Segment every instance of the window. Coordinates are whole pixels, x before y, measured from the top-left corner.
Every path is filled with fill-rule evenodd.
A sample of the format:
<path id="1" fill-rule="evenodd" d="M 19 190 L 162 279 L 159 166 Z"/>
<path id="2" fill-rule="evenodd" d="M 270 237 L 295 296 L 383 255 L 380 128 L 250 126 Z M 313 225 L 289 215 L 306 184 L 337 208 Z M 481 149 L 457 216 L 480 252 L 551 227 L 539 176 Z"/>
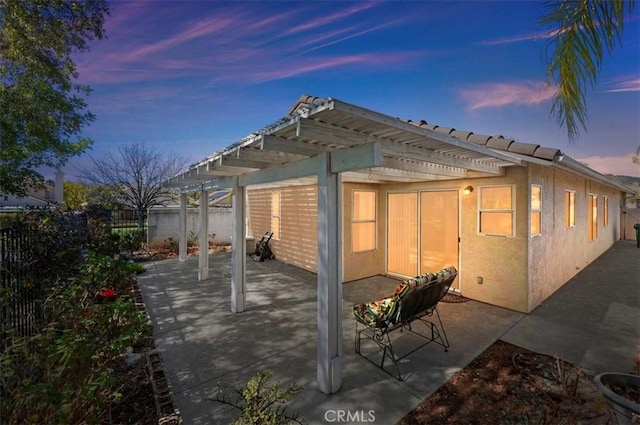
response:
<path id="1" fill-rule="evenodd" d="M 514 194 L 515 190 L 513 186 L 492 186 L 490 187 L 480 187 L 479 202 L 479 232 L 482 234 L 504 236 L 515 236 L 515 225 Z"/>
<path id="2" fill-rule="evenodd" d="M 608 226 L 608 196 L 603 196 L 603 227 L 604 227 Z"/>
<path id="3" fill-rule="evenodd" d="M 281 192 L 273 192 L 271 202 L 271 230 L 273 233 L 272 237 L 276 239 L 280 239 L 281 212 Z"/>
<path id="4" fill-rule="evenodd" d="M 352 252 L 355 253 L 376 250 L 376 192 L 372 191 L 362 191 L 356 190 L 353 192 L 352 215 Z"/>
<path id="5" fill-rule="evenodd" d="M 535 185 L 531 185 L 531 227 L 530 231 L 532 236 L 541 234 L 541 186 Z"/>
<path id="6" fill-rule="evenodd" d="M 565 226 L 566 228 L 575 227 L 575 191 L 565 191 L 565 195 L 564 210 Z"/>
<path id="7" fill-rule="evenodd" d="M 597 203 L 597 195 L 589 194 L 588 197 L 588 213 L 587 211 L 588 221 L 587 225 L 588 227 L 588 240 L 592 241 L 596 239 L 598 234 L 597 221 L 598 210 Z"/>

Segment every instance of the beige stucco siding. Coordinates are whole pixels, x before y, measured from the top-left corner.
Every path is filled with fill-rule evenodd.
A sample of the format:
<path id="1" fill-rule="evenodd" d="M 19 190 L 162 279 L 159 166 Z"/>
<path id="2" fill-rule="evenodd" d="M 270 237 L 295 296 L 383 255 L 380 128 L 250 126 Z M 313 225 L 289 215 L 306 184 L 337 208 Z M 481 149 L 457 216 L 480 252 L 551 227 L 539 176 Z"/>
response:
<path id="1" fill-rule="evenodd" d="M 248 206 L 250 218 L 251 232 L 257 242 L 266 231 L 271 230 L 271 210 L 272 194 L 280 191 L 280 238 L 271 240 L 272 251 L 278 260 L 315 272 L 317 271 L 317 186 L 292 186 L 270 189 L 248 190 Z"/>
<path id="2" fill-rule="evenodd" d="M 526 193 L 527 171 L 526 167 L 509 167 L 504 176 L 487 178 L 408 184 L 395 184 L 382 186 L 381 190 L 384 194 L 381 198 L 383 211 L 386 211 L 386 193 L 395 191 L 426 190 L 460 190 L 460 262 L 459 267 L 460 291 L 465 297 L 519 311 L 527 311 L 528 306 L 527 265 L 527 245 L 528 231 L 527 210 L 528 206 Z M 478 186 L 515 185 L 515 209 L 516 231 L 514 237 L 505 237 L 482 235 L 478 233 Z M 471 194 L 464 196 L 461 189 L 469 185 L 475 188 Z M 483 284 L 477 284 L 478 277 L 482 278 Z"/>
<path id="3" fill-rule="evenodd" d="M 385 212 L 382 206 L 381 198 L 385 195 L 380 193 L 380 186 L 375 184 L 366 184 L 344 183 L 343 189 L 343 281 L 347 282 L 363 278 L 385 273 L 385 251 L 386 247 L 385 232 Z M 354 190 L 375 191 L 377 203 L 376 220 L 377 227 L 376 232 L 376 246 L 375 250 L 357 253 L 352 253 L 352 224 L 353 202 L 353 194 Z"/>
<path id="4" fill-rule="evenodd" d="M 542 231 L 540 235 L 529 238 L 529 301 L 528 312 L 533 309 L 575 275 L 583 268 L 611 247 L 619 237 L 620 232 L 619 223 L 621 198 L 619 191 L 555 167 L 547 167 L 533 164 L 529 166 L 529 183 L 542 186 Z M 597 238 L 593 241 L 588 241 L 588 232 L 587 197 L 590 193 L 598 196 Z M 575 191 L 575 227 L 565 227 L 564 211 L 565 205 L 565 194 L 566 190 Z M 608 225 L 604 227 L 603 218 L 603 196 L 608 196 Z"/>

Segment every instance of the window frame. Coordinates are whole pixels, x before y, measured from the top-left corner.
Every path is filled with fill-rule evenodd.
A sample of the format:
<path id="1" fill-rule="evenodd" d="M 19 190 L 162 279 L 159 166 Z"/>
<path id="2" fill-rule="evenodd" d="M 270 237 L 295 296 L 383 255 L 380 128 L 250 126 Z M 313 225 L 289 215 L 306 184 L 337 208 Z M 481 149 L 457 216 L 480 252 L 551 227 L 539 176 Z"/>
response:
<path id="1" fill-rule="evenodd" d="M 351 254 L 358 254 L 376 251 L 378 246 L 378 194 L 376 190 L 360 189 L 353 189 L 352 192 L 351 215 Z M 360 224 L 363 223 L 373 223 L 373 247 L 356 251 L 354 248 L 354 224 Z M 357 192 L 369 193 L 373 193 L 374 197 L 373 210 L 373 219 L 355 219 L 356 195 Z"/>
<path id="2" fill-rule="evenodd" d="M 564 227 L 568 229 L 576 227 L 575 210 L 575 200 L 576 190 L 567 190 L 564 191 L 565 196 L 564 199 L 565 204 L 564 205 Z M 567 206 L 567 201 L 569 203 Z M 567 196 L 569 197 L 567 200 Z M 573 214 L 570 213 L 573 212 Z"/>
<path id="3" fill-rule="evenodd" d="M 608 198 L 607 194 L 602 196 L 603 202 L 602 214 L 603 218 L 603 227 L 607 227 L 609 223 L 608 204 Z"/>
<path id="4" fill-rule="evenodd" d="M 530 236 L 532 237 L 537 236 L 541 236 L 542 232 L 542 185 L 538 184 L 531 184 L 530 209 Z M 534 210 L 533 203 L 533 189 L 538 187 L 539 191 L 539 207 Z M 533 221 L 534 213 L 537 213 L 539 222 L 538 225 L 538 233 L 533 234 Z"/>
<path id="5" fill-rule="evenodd" d="M 488 185 L 478 186 L 478 194 L 477 207 L 478 211 L 477 216 L 477 231 L 479 235 L 492 236 L 514 238 L 516 237 L 516 185 L 512 184 L 503 184 L 501 185 Z M 482 209 L 482 195 L 483 189 L 489 189 L 492 188 L 511 188 L 511 209 Z M 511 234 L 507 235 L 498 233 L 484 232 L 482 230 L 482 213 L 507 213 L 511 214 Z"/>
<path id="6" fill-rule="evenodd" d="M 273 232 L 272 238 L 275 240 L 280 240 L 281 238 L 282 206 L 282 191 L 272 191 L 271 194 L 271 201 L 270 205 L 271 209 L 270 222 L 271 231 Z M 274 209 L 274 197 L 277 196 L 278 207 L 276 215 Z M 277 219 L 277 229 L 274 229 L 274 219 Z"/>
<path id="7" fill-rule="evenodd" d="M 587 193 L 587 231 L 588 241 L 591 242 L 595 241 L 598 237 L 598 195 L 594 193 Z M 593 215 L 595 209 L 595 218 Z"/>

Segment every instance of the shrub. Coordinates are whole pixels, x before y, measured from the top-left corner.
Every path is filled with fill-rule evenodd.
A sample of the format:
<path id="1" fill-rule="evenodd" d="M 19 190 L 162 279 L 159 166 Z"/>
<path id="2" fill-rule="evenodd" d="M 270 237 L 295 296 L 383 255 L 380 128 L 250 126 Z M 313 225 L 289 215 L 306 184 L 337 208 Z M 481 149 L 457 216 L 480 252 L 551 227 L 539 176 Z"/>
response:
<path id="1" fill-rule="evenodd" d="M 119 399 L 111 369 L 121 354 L 151 334 L 151 329 L 143 312 L 138 310 L 132 300 L 133 273 L 138 272 L 140 267 L 114 256 L 109 234 L 101 231 L 107 227 L 97 225 L 98 234 L 92 232 L 91 226 L 82 226 L 81 216 L 65 216 L 56 212 L 46 212 L 36 215 L 23 215 L 12 224 L 34 234 L 34 243 L 22 245 L 28 265 L 43 271 L 21 284 L 25 287 L 37 286 L 45 298 L 43 303 L 48 323 L 35 336 L 20 336 L 10 330 L 3 338 L 4 349 L 0 354 L 0 415 L 6 423 L 109 423 L 109 405 Z M 16 294 L 4 287 L 0 294 L 3 302 L 16 300 Z"/>
<path id="2" fill-rule="evenodd" d="M 234 421 L 232 425 L 281 425 L 295 423 L 301 424 L 305 422 L 296 413 L 288 413 L 286 404 L 290 401 L 292 396 L 300 392 L 303 388 L 293 383 L 283 389 L 278 383 L 267 385 L 272 376 L 269 371 L 257 373 L 240 389 L 218 384 L 218 394 L 212 400 L 231 406 L 241 411 L 240 416 Z"/>

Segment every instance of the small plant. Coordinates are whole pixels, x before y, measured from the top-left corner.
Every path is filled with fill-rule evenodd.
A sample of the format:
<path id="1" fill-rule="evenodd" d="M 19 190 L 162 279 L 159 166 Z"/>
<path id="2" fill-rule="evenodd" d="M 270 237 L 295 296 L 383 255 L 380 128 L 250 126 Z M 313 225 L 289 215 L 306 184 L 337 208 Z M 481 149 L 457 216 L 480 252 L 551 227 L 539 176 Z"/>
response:
<path id="1" fill-rule="evenodd" d="M 177 252 L 179 248 L 178 240 L 177 242 L 173 237 L 169 237 L 166 241 L 167 250 L 171 252 Z"/>
<path id="2" fill-rule="evenodd" d="M 218 394 L 212 400 L 231 406 L 241 411 L 241 415 L 231 424 L 236 425 L 280 425 L 296 423 L 301 424 L 305 423 L 297 413 L 288 413 L 286 404 L 290 401 L 292 396 L 300 392 L 303 388 L 294 384 L 290 384 L 285 389 L 280 388 L 279 383 L 267 385 L 272 376 L 268 370 L 256 374 L 247 382 L 243 388 L 239 389 L 218 384 Z"/>

